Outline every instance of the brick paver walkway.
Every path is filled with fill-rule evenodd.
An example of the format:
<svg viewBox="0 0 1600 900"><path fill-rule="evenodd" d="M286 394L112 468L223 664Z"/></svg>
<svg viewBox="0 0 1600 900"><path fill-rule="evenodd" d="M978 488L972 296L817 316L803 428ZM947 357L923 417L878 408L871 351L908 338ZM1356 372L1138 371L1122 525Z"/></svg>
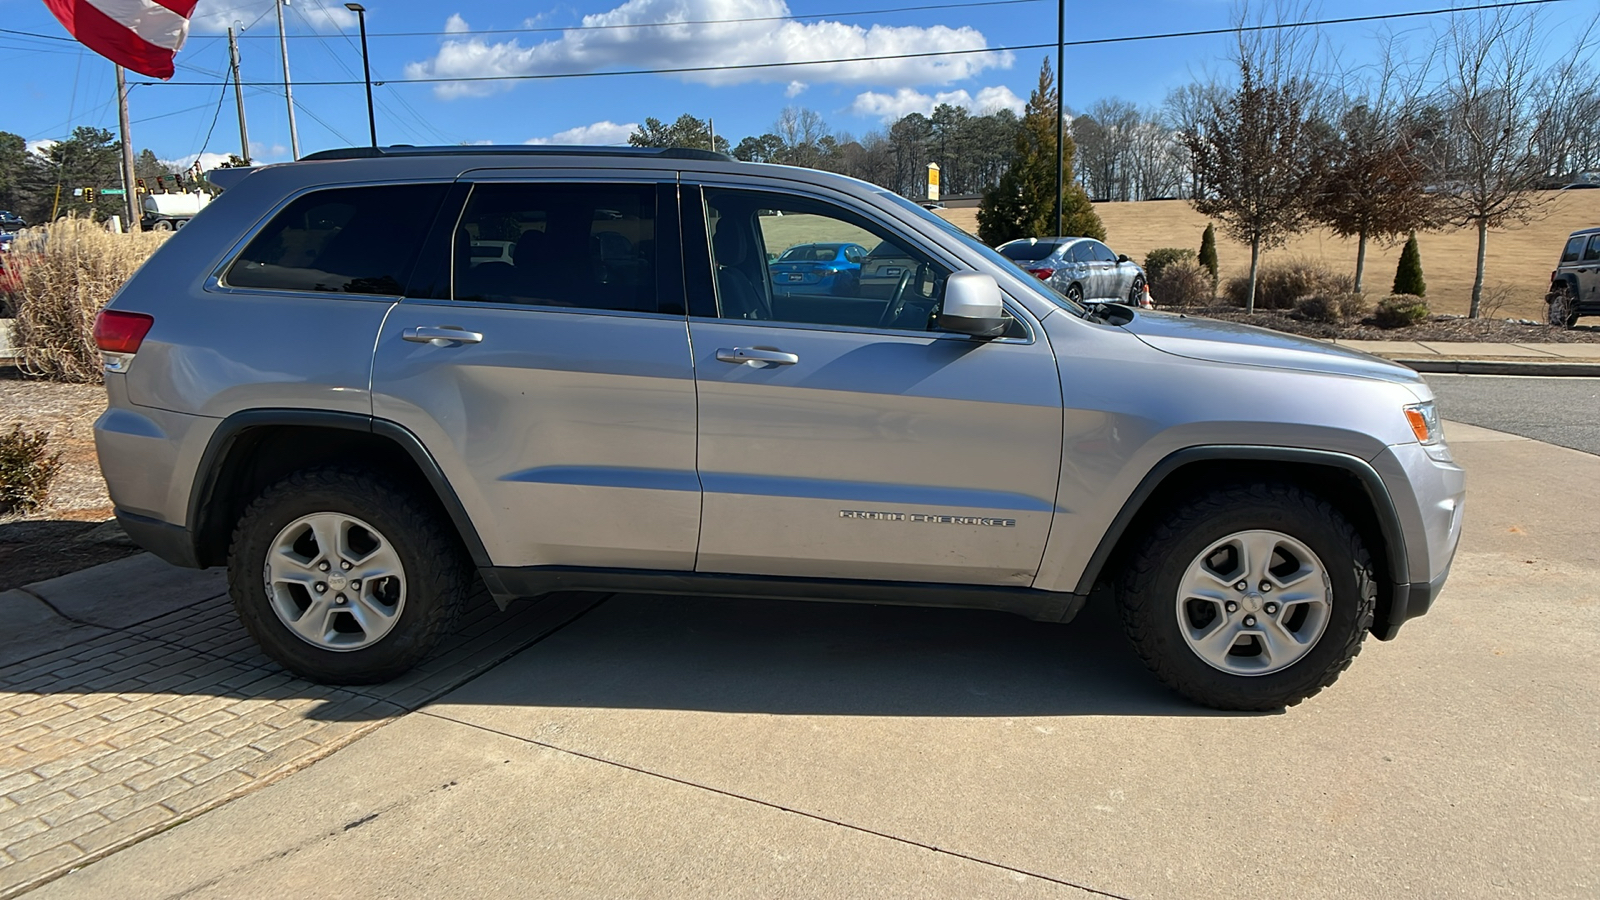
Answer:
<svg viewBox="0 0 1600 900"><path fill-rule="evenodd" d="M566 596L516 605L502 615L485 595L479 597L441 653L413 673L383 686L331 688L296 679L262 656L237 621L227 597L218 596L162 616L0 668L0 899L13 897L42 882L292 772L478 674L592 607L597 597Z"/></svg>

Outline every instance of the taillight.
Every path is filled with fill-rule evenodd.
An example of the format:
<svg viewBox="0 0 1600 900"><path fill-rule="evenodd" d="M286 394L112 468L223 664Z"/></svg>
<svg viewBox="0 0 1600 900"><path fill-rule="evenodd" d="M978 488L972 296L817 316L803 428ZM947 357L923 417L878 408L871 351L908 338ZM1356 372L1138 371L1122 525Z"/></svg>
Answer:
<svg viewBox="0 0 1600 900"><path fill-rule="evenodd" d="M1041 280L1047 280L1053 276L1055 269L1047 267L1032 268L1031 267L1026 270Z"/></svg>
<svg viewBox="0 0 1600 900"><path fill-rule="evenodd" d="M93 330L93 336L97 346L103 353L135 354L154 322L153 317L146 314L102 309L97 316Z"/></svg>

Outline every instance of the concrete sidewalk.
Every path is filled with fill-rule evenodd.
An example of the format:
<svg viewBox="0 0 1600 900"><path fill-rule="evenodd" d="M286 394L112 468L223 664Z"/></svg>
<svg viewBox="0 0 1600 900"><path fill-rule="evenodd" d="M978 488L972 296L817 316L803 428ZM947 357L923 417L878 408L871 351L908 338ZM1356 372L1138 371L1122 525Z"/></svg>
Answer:
<svg viewBox="0 0 1600 900"><path fill-rule="evenodd" d="M1503 375L1600 377L1600 343L1509 343L1336 340L1336 344L1397 361L1423 373L1493 374Z"/></svg>
<svg viewBox="0 0 1600 900"><path fill-rule="evenodd" d="M1280 715L1227 715L1193 707L1163 689L1137 662L1103 604L1065 628L972 611L658 597L613 597L488 673L280 781L45 885L30 898L435 897L1071 897L1404 896L1594 898L1600 879L1593 837L1600 829L1593 779L1600 770L1600 691L1592 675L1600 663L1598 510L1571 502L1571 484L1600 483L1600 457L1450 422L1451 447L1468 471L1473 494L1454 574L1437 607L1390 643L1371 641L1334 688Z"/></svg>

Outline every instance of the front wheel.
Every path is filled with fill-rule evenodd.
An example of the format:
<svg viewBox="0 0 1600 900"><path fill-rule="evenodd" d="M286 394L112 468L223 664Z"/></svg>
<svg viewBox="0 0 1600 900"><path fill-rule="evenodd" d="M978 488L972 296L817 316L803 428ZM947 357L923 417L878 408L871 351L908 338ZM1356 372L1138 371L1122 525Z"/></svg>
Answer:
<svg viewBox="0 0 1600 900"><path fill-rule="evenodd" d="M1144 276L1140 275L1136 275L1133 280L1131 288L1128 297L1130 303L1137 306L1141 300L1146 282Z"/></svg>
<svg viewBox="0 0 1600 900"><path fill-rule="evenodd" d="M265 490L249 507L235 529L229 560L230 591L238 616L266 654L292 672L314 681L343 684L375 683L392 679L422 661L453 625L472 583L472 574L455 539L432 510L413 495L384 480L351 470L321 469L295 473Z"/></svg>
<svg viewBox="0 0 1600 900"><path fill-rule="evenodd" d="M1226 710L1272 710L1295 704L1332 684L1358 653L1373 619L1376 591L1369 554L1356 530L1330 503L1296 486L1274 482L1216 488L1165 511L1132 556L1120 586L1125 628L1137 651L1155 674L1177 692L1201 704Z"/></svg>

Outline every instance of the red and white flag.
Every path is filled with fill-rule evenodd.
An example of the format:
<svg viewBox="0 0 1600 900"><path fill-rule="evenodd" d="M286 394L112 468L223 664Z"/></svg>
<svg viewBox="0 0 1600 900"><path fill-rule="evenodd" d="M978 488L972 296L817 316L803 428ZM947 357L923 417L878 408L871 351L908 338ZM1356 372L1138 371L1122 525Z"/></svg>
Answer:
<svg viewBox="0 0 1600 900"><path fill-rule="evenodd" d="M147 76L168 79L174 74L173 58L186 40L190 17L199 0L44 0L47 7L77 40L97 53L130 70Z"/></svg>

